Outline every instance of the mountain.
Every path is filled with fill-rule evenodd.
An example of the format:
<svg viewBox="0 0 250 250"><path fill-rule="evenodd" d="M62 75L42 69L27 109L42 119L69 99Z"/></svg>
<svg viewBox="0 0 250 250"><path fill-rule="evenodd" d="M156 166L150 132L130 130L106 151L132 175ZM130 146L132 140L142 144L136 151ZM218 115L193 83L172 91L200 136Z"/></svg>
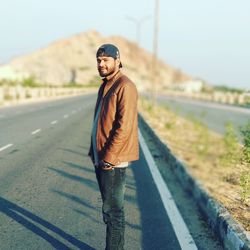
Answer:
<svg viewBox="0 0 250 250"><path fill-rule="evenodd" d="M112 43L118 46L121 56L121 60L123 64L123 72L127 73L130 78L136 83L139 89L150 89L150 85L152 77L152 54L137 45L137 44L119 36L104 37L99 33L95 31L88 31L71 37L54 42L46 47L36 51L28 55L21 56L14 59L10 63L0 66L0 79L6 79L19 80L30 77L34 77L37 82L49 85L61 85L69 83L85 84L94 83L99 81L96 66L96 60L95 56L97 48L104 43ZM191 79L189 76L159 60L157 70L157 80L159 88L166 87L176 82L182 82Z"/></svg>

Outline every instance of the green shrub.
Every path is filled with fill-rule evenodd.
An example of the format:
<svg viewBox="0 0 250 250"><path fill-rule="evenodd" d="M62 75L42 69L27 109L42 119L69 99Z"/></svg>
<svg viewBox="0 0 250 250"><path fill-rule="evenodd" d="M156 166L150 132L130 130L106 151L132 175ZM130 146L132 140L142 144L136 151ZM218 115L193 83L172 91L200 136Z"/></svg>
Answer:
<svg viewBox="0 0 250 250"><path fill-rule="evenodd" d="M35 77L34 76L30 76L30 77L23 79L21 84L22 84L23 87L39 87L39 85L36 81Z"/></svg>
<svg viewBox="0 0 250 250"><path fill-rule="evenodd" d="M165 128L169 130L174 128L174 123L172 122L166 122L164 126L165 126Z"/></svg>
<svg viewBox="0 0 250 250"><path fill-rule="evenodd" d="M14 86L18 85L18 82L13 80L6 79L2 79L1 81L0 79L0 86L4 86L5 85L10 86Z"/></svg>
<svg viewBox="0 0 250 250"><path fill-rule="evenodd" d="M229 122L225 124L226 130L223 140L225 149L225 151L221 157L221 161L222 165L227 166L231 166L236 164L240 162L240 158L241 158L240 154L239 145L238 139L234 128L232 123Z"/></svg>
<svg viewBox="0 0 250 250"><path fill-rule="evenodd" d="M242 173L240 178L241 194L241 198L243 202L246 202L249 197L250 199L250 175L249 171L245 172Z"/></svg>
<svg viewBox="0 0 250 250"><path fill-rule="evenodd" d="M227 87L229 86L219 85L218 86L214 86L214 88L217 92L218 91L226 93L235 93L242 94L244 91L242 89Z"/></svg>
<svg viewBox="0 0 250 250"><path fill-rule="evenodd" d="M250 164L250 121L249 121L246 126L242 127L241 128L240 130L243 137L243 161L247 163L248 164Z"/></svg>

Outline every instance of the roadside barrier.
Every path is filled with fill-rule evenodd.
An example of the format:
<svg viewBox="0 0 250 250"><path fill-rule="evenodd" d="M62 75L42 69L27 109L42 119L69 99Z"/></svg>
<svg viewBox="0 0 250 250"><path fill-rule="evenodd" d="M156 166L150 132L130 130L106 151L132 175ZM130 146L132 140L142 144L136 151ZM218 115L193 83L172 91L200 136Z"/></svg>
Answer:
<svg viewBox="0 0 250 250"><path fill-rule="evenodd" d="M177 91L168 90L164 91L164 94L171 96L183 97L193 99L201 100L205 101L209 101L227 104L232 104L243 105L250 104L250 93L241 93L243 94L235 93L226 93L215 91L217 92L209 93L198 92L196 93L190 93L183 91Z"/></svg>
<svg viewBox="0 0 250 250"><path fill-rule="evenodd" d="M0 86L0 106L5 106L15 104L25 103L34 101L45 100L59 97L79 95L88 92L92 92L95 90L92 88L84 88L60 87L54 88L56 87L46 88L36 88L17 86Z"/></svg>

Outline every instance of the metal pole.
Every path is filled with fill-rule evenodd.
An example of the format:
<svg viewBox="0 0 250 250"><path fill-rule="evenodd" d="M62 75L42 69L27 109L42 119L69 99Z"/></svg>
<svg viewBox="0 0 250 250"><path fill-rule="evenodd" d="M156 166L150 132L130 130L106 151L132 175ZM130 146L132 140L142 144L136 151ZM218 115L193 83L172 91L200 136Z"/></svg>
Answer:
<svg viewBox="0 0 250 250"><path fill-rule="evenodd" d="M143 23L144 22L149 19L150 19L150 16L145 16L139 19L136 19L132 17L128 16L127 15L127 19L135 23L136 25L136 41L139 47L140 43L140 41L141 27Z"/></svg>
<svg viewBox="0 0 250 250"><path fill-rule="evenodd" d="M155 0L155 5L154 22L154 26L153 45L153 50L152 69L152 92L153 96L152 97L153 105L157 104L156 103L157 91L157 87L158 83L157 82L158 80L157 75L158 75L157 71L158 67L158 40L159 22L159 0Z"/></svg>

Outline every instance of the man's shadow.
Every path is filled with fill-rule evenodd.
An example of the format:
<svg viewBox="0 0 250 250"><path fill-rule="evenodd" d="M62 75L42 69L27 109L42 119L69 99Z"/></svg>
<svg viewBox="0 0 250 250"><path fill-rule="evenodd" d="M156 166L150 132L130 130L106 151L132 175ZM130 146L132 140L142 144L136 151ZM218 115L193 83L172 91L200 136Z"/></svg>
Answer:
<svg viewBox="0 0 250 250"><path fill-rule="evenodd" d="M20 224L32 232L36 234L48 242L56 249L64 250L73 249L63 243L40 228L30 221L35 222L48 229L52 231L79 249L94 250L92 247L70 235L54 225L23 208L1 197L0 198L0 211Z"/></svg>

